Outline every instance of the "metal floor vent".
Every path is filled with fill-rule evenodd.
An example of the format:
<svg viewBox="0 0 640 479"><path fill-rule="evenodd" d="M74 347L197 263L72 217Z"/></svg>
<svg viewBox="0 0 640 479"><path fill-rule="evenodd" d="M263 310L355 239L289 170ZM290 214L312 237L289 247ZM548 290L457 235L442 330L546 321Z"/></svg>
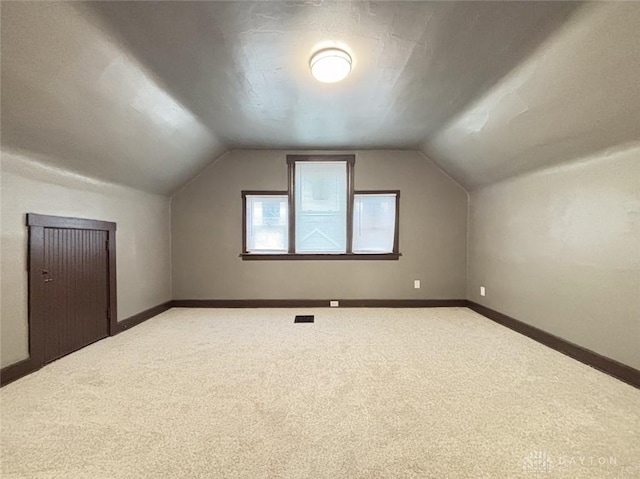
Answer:
<svg viewBox="0 0 640 479"><path fill-rule="evenodd" d="M314 316L312 315L296 315L295 318L294 323L314 323Z"/></svg>

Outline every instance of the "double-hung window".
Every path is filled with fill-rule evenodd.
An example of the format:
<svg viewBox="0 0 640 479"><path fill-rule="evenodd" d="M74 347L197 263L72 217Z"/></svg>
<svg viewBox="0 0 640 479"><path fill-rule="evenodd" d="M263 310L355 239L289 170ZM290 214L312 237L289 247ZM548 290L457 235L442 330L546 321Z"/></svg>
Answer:
<svg viewBox="0 0 640 479"><path fill-rule="evenodd" d="M320 254L343 254L347 252L347 206L348 202L347 179L347 163L343 161L304 161L295 163L294 203L295 219L295 253Z"/></svg>
<svg viewBox="0 0 640 479"><path fill-rule="evenodd" d="M243 195L245 214L245 225L246 251L251 253L270 254L279 254L288 253L288 196L286 192L280 194L276 193L247 192Z"/></svg>
<svg viewBox="0 0 640 479"><path fill-rule="evenodd" d="M287 155L289 185L287 191L243 191L243 259L399 259L399 191L354 191L355 155Z"/></svg>
<svg viewBox="0 0 640 479"><path fill-rule="evenodd" d="M398 192L359 192L354 195L353 224L353 253L393 253L397 240L396 231Z"/></svg>

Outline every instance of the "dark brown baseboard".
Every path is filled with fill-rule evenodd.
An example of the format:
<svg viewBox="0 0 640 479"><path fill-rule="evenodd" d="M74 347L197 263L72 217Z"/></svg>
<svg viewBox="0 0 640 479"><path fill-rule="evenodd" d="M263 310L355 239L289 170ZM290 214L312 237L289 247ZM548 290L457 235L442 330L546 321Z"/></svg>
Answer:
<svg viewBox="0 0 640 479"><path fill-rule="evenodd" d="M1 369L0 372L0 387L10 383L20 378L38 370L42 367L34 361L30 357Z"/></svg>
<svg viewBox="0 0 640 479"><path fill-rule="evenodd" d="M340 307L387 307L400 308L467 307L492 320L570 357L610 375L635 387L640 389L640 371L580 346L499 312L471 301L451 299L444 300L340 300ZM115 334L131 328L173 307L194 308L284 308L329 307L329 300L276 300L175 300L166 302L137 314L117 323ZM0 372L0 387L40 369L40 365L36 364L30 357L4 368Z"/></svg>
<svg viewBox="0 0 640 479"><path fill-rule="evenodd" d="M383 299L379 300L375 299L366 299L362 300L354 299L340 300L341 307L388 308L428 308L451 307L467 307L467 301L458 299L405 299L391 300Z"/></svg>
<svg viewBox="0 0 640 479"><path fill-rule="evenodd" d="M330 307L330 300L304 299L300 300L288 299L264 299L260 300L246 299L241 299L237 300L174 300L171 307L196 308L293 308L316 307ZM426 300L401 299L399 300L374 299L338 299L340 307L386 307L401 308L405 307L414 308L453 307L467 307L467 301L458 299Z"/></svg>
<svg viewBox="0 0 640 479"><path fill-rule="evenodd" d="M136 326L149 319L170 309L173 305L173 301L168 301L141 312L117 323L114 335Z"/></svg>
<svg viewBox="0 0 640 479"><path fill-rule="evenodd" d="M0 371L0 387L5 385L40 369L43 365L39 364L30 357L3 368ZM168 301L137 314L117 323L112 335L117 334L141 323L171 308L172 306L172 301Z"/></svg>
<svg viewBox="0 0 640 479"><path fill-rule="evenodd" d="M468 300L468 307L480 314L506 327L524 335L542 344L618 379L640 389L640 371L612 359L606 357L566 340L494 310Z"/></svg>

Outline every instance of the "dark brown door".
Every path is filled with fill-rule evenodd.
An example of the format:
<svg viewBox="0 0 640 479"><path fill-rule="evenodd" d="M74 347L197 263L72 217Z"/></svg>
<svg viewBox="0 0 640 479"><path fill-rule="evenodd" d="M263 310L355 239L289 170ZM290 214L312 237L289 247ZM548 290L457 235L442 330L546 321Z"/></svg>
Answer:
<svg viewBox="0 0 640 479"><path fill-rule="evenodd" d="M43 330L43 363L49 362L83 347L107 336L109 332L109 272L108 231L81 229L51 228L44 227L44 257L42 263L41 280L43 284L40 297L32 298L41 303L35 306L42 312Z"/></svg>

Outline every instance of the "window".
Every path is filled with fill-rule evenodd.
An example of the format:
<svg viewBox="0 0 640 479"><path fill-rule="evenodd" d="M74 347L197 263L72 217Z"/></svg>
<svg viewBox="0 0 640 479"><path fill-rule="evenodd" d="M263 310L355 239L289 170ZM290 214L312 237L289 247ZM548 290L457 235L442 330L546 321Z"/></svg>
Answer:
<svg viewBox="0 0 640 479"><path fill-rule="evenodd" d="M295 172L295 253L347 253L347 209L347 169L346 162L335 162L303 162L296 165Z"/></svg>
<svg viewBox="0 0 640 479"><path fill-rule="evenodd" d="M245 224L245 251L249 253L280 254L288 252L288 194L265 194L244 194Z"/></svg>
<svg viewBox="0 0 640 479"><path fill-rule="evenodd" d="M353 229L353 253L393 253L396 239L395 234L397 193L392 192L388 193L355 193L354 198Z"/></svg>
<svg viewBox="0 0 640 479"><path fill-rule="evenodd" d="M287 155L289 185L287 191L243 191L243 259L398 259L399 207L400 191L354 191L354 175L355 155Z"/></svg>

